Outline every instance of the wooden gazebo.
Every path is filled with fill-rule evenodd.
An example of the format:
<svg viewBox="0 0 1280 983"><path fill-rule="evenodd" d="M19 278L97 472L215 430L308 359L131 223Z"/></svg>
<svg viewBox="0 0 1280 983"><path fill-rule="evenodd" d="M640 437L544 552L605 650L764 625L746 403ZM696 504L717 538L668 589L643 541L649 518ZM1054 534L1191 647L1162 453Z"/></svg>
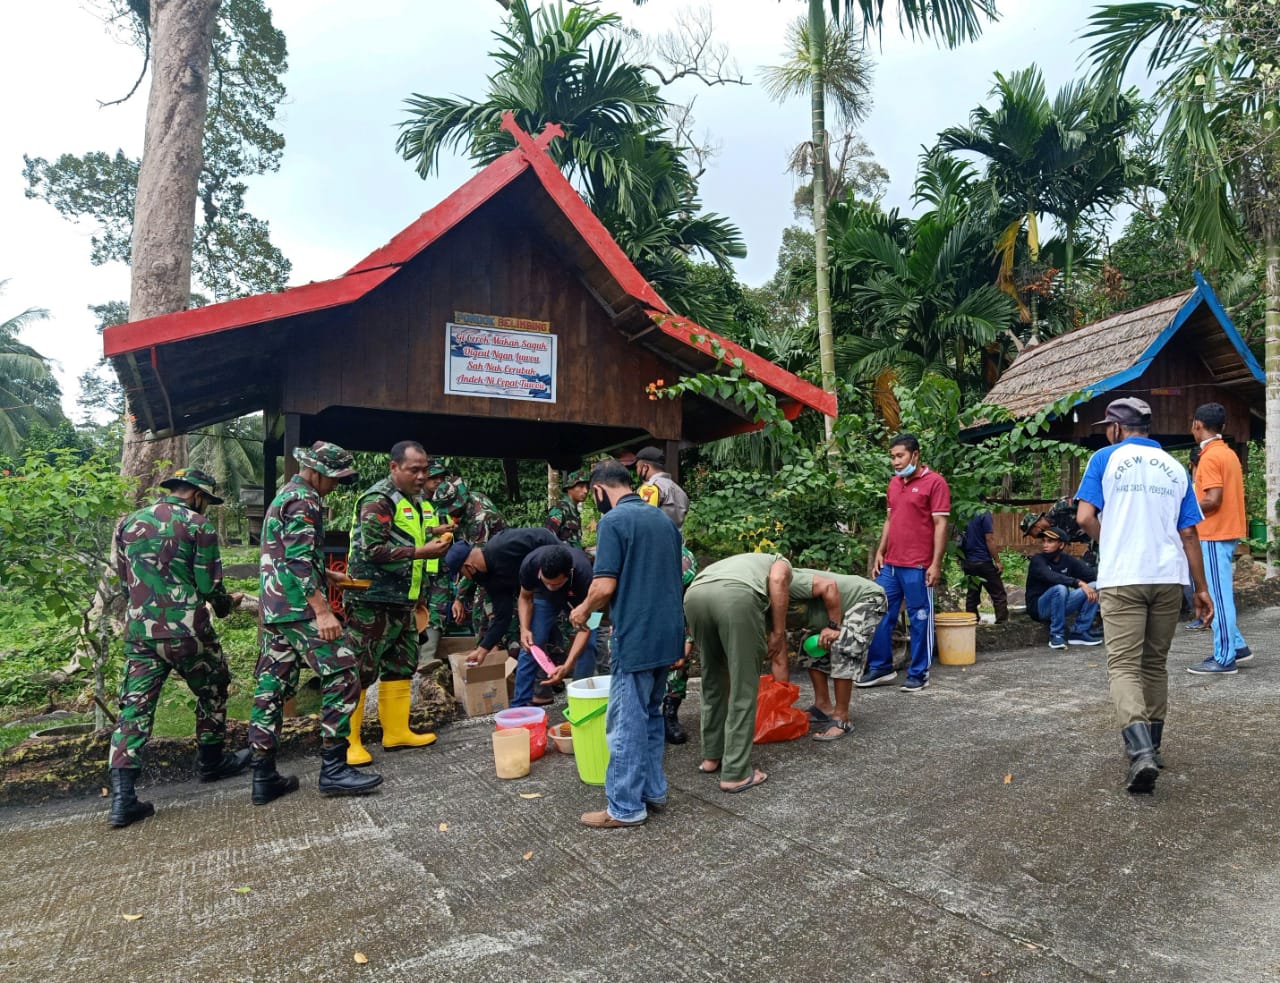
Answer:
<svg viewBox="0 0 1280 983"><path fill-rule="evenodd" d="M1167 447L1190 446L1190 421L1196 406L1208 402L1221 402L1227 413L1224 435L1244 458L1248 440L1262 438L1265 375L1202 274L1195 272L1193 289L1082 327L1023 351L988 393L985 402L1002 407L1015 419L1028 417L1074 392L1085 392L1086 398L1051 423L1047 437L1097 448L1106 440L1096 425L1111 400L1126 396L1141 397L1152 406L1152 436ZM963 439L975 440L1009 425L988 424L962 432Z"/></svg>
<svg viewBox="0 0 1280 983"><path fill-rule="evenodd" d="M434 454L546 460L559 467L572 466L588 453L647 442L664 443L672 465L678 448L751 429L756 424L736 404L707 395L651 400L647 384L722 367L716 350L740 360L746 375L765 384L791 419L805 408L834 413L832 395L678 315L668 307L622 251L545 151L561 130L551 125L535 140L507 116L503 125L518 144L338 278L113 327L104 332L104 349L124 382L141 426L157 436L175 435L258 410L265 411L269 468L286 448L325 438L360 450L385 450L399 439L418 439Z"/></svg>

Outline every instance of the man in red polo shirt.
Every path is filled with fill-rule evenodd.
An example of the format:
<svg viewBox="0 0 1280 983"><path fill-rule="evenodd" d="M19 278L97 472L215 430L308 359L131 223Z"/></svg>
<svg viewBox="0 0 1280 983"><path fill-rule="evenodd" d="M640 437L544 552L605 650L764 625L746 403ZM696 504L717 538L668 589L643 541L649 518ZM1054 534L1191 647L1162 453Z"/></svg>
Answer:
<svg viewBox="0 0 1280 983"><path fill-rule="evenodd" d="M856 685L863 688L891 684L898 676L892 665L892 634L902 603L906 603L909 621L911 660L902 693L921 693L927 685L933 653L933 587L939 582L946 541L951 492L943 476L921 464L918 438L907 432L894 438L889 449L895 476L890 479L887 495L888 514L872 565L871 576L885 591L888 607L871 642L865 670Z"/></svg>

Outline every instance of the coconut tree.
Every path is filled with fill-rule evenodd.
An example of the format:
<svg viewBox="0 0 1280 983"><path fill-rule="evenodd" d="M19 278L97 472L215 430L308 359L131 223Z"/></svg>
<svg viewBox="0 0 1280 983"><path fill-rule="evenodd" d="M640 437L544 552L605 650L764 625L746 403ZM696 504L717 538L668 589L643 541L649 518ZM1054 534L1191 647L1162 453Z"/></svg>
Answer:
<svg viewBox="0 0 1280 983"><path fill-rule="evenodd" d="M63 417L58 403L60 392L49 361L34 349L18 340L18 336L26 326L49 317L48 311L41 308L30 308L0 323L0 453L15 454L32 422L39 421L52 425ZM1 292L7 281L0 281Z"/></svg>
<svg viewBox="0 0 1280 983"><path fill-rule="evenodd" d="M1090 52L1097 81L1114 91L1121 86L1134 57L1142 50L1148 74L1159 80L1155 99L1165 118L1160 139L1171 206L1177 211L1179 231L1209 261L1263 254L1266 274L1265 347L1266 391L1265 431L1266 517L1269 529L1267 576L1280 572L1277 530L1280 525L1280 114L1280 7L1269 0L1206 0L1188 3L1144 2L1102 6L1092 16L1085 37L1094 40Z"/></svg>
<svg viewBox="0 0 1280 983"><path fill-rule="evenodd" d="M686 160L686 151L672 140L666 101L661 95L652 66L629 59L619 17L588 6L546 6L531 12L528 0L511 0L504 29L493 32L499 46L492 54L498 65L481 100L415 94L405 101L408 110L396 147L424 178L436 170L441 150L461 150L479 164L488 164L515 146L512 136L499 128L502 114L510 109L523 129L537 133L546 123L559 123L566 135L547 149L631 259L669 302L682 304L691 316L697 316L688 288L686 258L700 252L722 266L746 253L739 231L723 217L701 211L695 177Z"/></svg>

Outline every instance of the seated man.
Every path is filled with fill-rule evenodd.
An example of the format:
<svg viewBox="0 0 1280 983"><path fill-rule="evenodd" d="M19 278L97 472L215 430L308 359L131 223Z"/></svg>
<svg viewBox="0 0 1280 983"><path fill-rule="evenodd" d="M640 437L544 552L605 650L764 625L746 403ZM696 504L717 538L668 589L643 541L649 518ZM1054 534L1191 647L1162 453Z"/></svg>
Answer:
<svg viewBox="0 0 1280 983"><path fill-rule="evenodd" d="M553 639L558 639L557 618L584 601L593 579L593 569L590 559L584 551L561 545L537 547L524 558L519 571L520 590L517 605L520 628L520 646L512 707L549 704L553 701L550 693L538 694L535 689L538 667L529 649L535 645L545 650ZM553 684L570 675L576 679L593 675L595 670L595 630L588 632L576 632L566 641L569 650L558 670L548 681Z"/></svg>
<svg viewBox="0 0 1280 983"><path fill-rule="evenodd" d="M819 632L819 645L825 651L820 658L804 655L815 694L815 704L809 715L819 727L812 740L826 742L839 740L854 730L848 714L854 681L862 671L871 641L887 609L887 597L884 589L874 582L860 577L796 567L788 593L792 603L788 611L788 626ZM833 681L835 697L833 706L827 677Z"/></svg>
<svg viewBox="0 0 1280 983"><path fill-rule="evenodd" d="M1058 527L1050 527L1043 532L1041 552L1031 558L1026 587L1026 605L1028 614L1035 620L1048 622L1050 627L1049 648L1062 650L1067 644L1093 646L1101 644L1102 639L1092 634L1090 630L1099 607L1095 569L1063 551L1069 535ZM1066 617L1073 614L1075 618L1069 637L1066 631Z"/></svg>

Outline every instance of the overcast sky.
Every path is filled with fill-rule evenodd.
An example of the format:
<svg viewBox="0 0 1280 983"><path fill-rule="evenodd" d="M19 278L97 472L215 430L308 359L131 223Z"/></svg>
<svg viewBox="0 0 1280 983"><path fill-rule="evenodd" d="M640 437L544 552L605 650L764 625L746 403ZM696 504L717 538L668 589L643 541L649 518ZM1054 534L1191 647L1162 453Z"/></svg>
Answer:
<svg viewBox="0 0 1280 983"><path fill-rule="evenodd" d="M494 0L274 0L274 19L289 41L288 95L278 121L287 141L281 171L252 181L246 207L271 223L273 239L293 264L293 285L337 276L452 191L472 170L464 160L444 159L440 173L424 183L393 149L403 99L412 93L481 97L502 10ZM128 298L128 270L119 264L95 268L88 263L90 226L69 224L44 203L23 198L22 153L46 157L97 150L141 153L146 85L125 105L99 110L97 100L110 101L128 91L141 65L138 51L109 39L100 21L78 0L46 0L39 4L10 5L5 15L8 42L0 67L0 88L5 94L0 146L0 277L10 281L0 300L0 321L28 307L48 307L52 318L28 330L23 339L58 362L67 413L75 416L76 379L101 353L87 304ZM912 44L889 28L877 53L873 113L861 132L892 179L885 204L911 211L910 191L919 149L986 99L994 74L1039 63L1051 92L1076 75L1085 45L1079 39L1090 5L1071 0L998 0L1000 18L977 43L949 52L926 42ZM771 277L783 227L795 222L790 205L796 181L785 171L789 150L807 135L808 113L804 100L775 106L758 84L707 88L691 83L671 94L678 101L695 95L697 122L721 147L702 183L704 204L742 227L749 255L736 266L741 279L754 286ZM780 62L786 25L806 8L799 0L709 0L718 39L728 45L748 80L757 84L760 66ZM643 33L661 32L688 3L684 0L651 0L639 9L626 0L604 0Z"/></svg>

